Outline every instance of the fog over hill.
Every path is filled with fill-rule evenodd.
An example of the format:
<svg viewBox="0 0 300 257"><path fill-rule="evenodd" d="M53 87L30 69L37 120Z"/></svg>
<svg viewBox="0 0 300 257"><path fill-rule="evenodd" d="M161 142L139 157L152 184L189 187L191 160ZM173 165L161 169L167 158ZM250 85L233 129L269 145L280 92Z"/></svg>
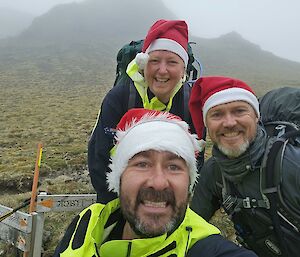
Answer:
<svg viewBox="0 0 300 257"><path fill-rule="evenodd" d="M90 40L95 41L106 41L113 42L117 41L124 42L131 40L133 38L140 38L144 37L146 32L152 23L157 19L161 18L172 19L177 17L166 8L162 8L163 4L160 0L145 1L141 6L141 1L135 0L131 0L129 6L128 1L110 0L89 0L84 2L59 5L53 8L47 13L35 19L32 25L21 35L20 39L51 42L59 42L63 41L70 42L85 42Z"/></svg>
<svg viewBox="0 0 300 257"><path fill-rule="evenodd" d="M35 69L38 74L56 72L58 77L64 78L62 70L68 69L68 74L74 72L81 82L87 80L87 76L96 78L100 72L111 73L111 81L113 81L113 73L116 64L115 60L118 49L127 42L143 38L152 23L159 18L170 19L178 18L159 0L146 1L142 3L137 0L126 1L112 0L108 1L100 0L89 0L84 2L58 5L45 14L34 19L30 27L23 32L20 36L7 40L0 41L0 68L5 70L12 69L20 70ZM204 75L221 75L234 76L244 80L254 85L259 93L271 88L285 85L300 86L300 64L277 57L271 53L263 50L258 46L241 37L238 33L234 32L212 39L205 39L190 35L190 40L196 43L193 47L195 56L202 62Z"/></svg>
<svg viewBox="0 0 300 257"><path fill-rule="evenodd" d="M31 23L34 18L35 17L31 14L19 11L9 8L0 8L0 39L5 38L12 36L18 35L19 34L25 29L30 26Z"/></svg>

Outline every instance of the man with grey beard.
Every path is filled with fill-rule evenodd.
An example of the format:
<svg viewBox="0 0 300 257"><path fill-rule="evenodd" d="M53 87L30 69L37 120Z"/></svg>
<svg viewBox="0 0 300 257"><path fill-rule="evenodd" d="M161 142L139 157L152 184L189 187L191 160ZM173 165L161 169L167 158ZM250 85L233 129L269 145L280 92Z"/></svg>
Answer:
<svg viewBox="0 0 300 257"><path fill-rule="evenodd" d="M254 253L224 239L217 228L207 222L189 208L189 204L197 178L197 155L201 149L196 136L190 133L188 124L176 116L167 112L154 111L143 109L131 109L123 116L117 127L116 144L111 153L111 172L107 174L108 189L116 193L119 197L105 205L98 203L92 205L85 209L74 219L57 248L54 257L70 257L144 257L148 256L209 257L256 257Z"/></svg>
<svg viewBox="0 0 300 257"><path fill-rule="evenodd" d="M296 223L292 223L285 208L280 209L280 214L270 207L270 200L267 196L268 192L264 186L264 170L263 166L264 154L267 149L268 136L260 121L260 114L259 103L253 90L244 82L235 78L221 77L204 77L197 80L193 87L189 104L190 111L197 133L200 138L206 128L213 144L212 157L207 160L201 170L198 182L195 189L191 207L195 212L207 220L211 218L218 209L222 207L233 221L237 236L237 240L245 247L251 249L261 257L294 257L299 256L300 247L299 220L300 206L299 165L293 160L286 156L283 157L282 168L283 172L280 184L282 194L288 207L296 212L299 216L295 219ZM274 204L279 206L278 201ZM292 152L298 150L293 148Z"/></svg>

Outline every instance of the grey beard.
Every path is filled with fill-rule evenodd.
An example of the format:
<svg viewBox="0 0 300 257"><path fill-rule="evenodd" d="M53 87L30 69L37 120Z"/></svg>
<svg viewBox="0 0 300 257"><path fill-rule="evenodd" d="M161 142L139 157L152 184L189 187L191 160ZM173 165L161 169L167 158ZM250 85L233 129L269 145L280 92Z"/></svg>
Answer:
<svg viewBox="0 0 300 257"><path fill-rule="evenodd" d="M230 158L219 150L218 146L215 144L212 150L213 157L217 163L220 170L225 177L229 180L235 183L239 183L251 170L255 170L257 165L260 165L260 160L263 155L265 150L265 146L267 138L267 135L264 129L260 126L258 126L257 133L255 138L248 148L243 154L236 158Z"/></svg>
<svg viewBox="0 0 300 257"><path fill-rule="evenodd" d="M241 145L236 149L229 149L221 145L217 145L218 149L225 155L230 159L232 158L236 158L245 153L247 149L248 149L250 144L249 140L246 141L246 142Z"/></svg>

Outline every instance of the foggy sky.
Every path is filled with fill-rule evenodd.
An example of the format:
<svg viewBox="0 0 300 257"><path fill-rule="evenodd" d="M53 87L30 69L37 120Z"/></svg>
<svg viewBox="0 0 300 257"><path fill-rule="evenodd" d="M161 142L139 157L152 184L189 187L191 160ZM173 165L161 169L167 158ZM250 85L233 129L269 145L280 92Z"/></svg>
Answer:
<svg viewBox="0 0 300 257"><path fill-rule="evenodd" d="M300 1L298 0L212 0L164 0L171 10L182 18L189 22L189 26L192 33L201 37L212 38L232 31L236 31L246 39L261 46L265 50L269 51L279 56L300 62ZM184 8L184 3L189 3Z"/></svg>
<svg viewBox="0 0 300 257"><path fill-rule="evenodd" d="M269 51L275 54L275 55L300 62L300 15L298 14L300 9L300 0L294 0L218 0L163 0L170 10L174 12L179 18L187 21L191 33L196 36L208 38L213 38L232 31L236 31L246 39L256 44L260 45L262 49ZM0 7L9 7L36 15L40 15L46 12L55 5L60 3L77 2L81 2L85 0L0 0ZM125 2L130 0L121 0Z"/></svg>
<svg viewBox="0 0 300 257"><path fill-rule="evenodd" d="M3 7L7 7L26 12L32 14L37 15L37 16L42 14L46 12L52 8L54 6L58 4L61 4L75 2L81 2L85 0L0 0L0 8Z"/></svg>

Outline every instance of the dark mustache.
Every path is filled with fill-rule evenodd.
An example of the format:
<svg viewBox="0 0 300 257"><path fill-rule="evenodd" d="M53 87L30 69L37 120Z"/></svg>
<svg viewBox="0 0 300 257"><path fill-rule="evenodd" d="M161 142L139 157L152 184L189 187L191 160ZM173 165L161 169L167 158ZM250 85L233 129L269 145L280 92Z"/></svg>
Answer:
<svg viewBox="0 0 300 257"><path fill-rule="evenodd" d="M238 132L242 131L242 129L238 127L234 126L236 127L228 128L221 129L223 130L221 131L222 133L223 134L227 133Z"/></svg>
<svg viewBox="0 0 300 257"><path fill-rule="evenodd" d="M175 196L173 191L169 189L166 189L162 191L157 191L152 188L141 188L138 193L137 198L137 204L146 200L154 202L167 202L168 204L175 205Z"/></svg>

